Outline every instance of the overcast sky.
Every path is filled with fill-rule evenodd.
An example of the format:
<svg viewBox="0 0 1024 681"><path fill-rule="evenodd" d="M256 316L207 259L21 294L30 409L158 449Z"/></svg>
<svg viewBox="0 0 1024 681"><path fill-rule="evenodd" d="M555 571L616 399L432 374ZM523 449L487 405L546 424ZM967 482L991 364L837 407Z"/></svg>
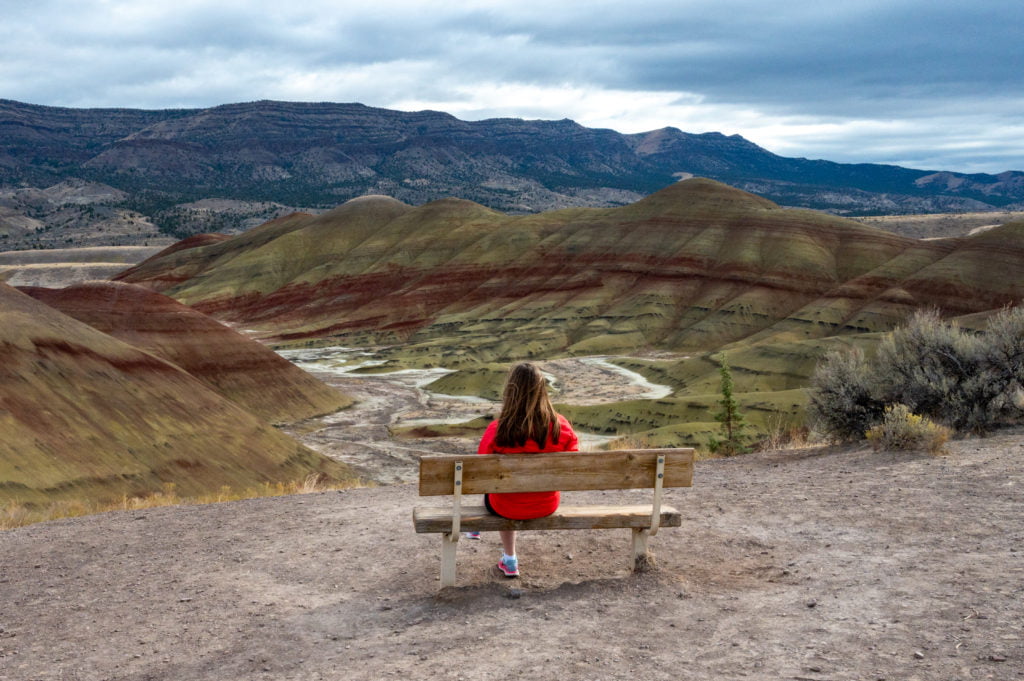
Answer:
<svg viewBox="0 0 1024 681"><path fill-rule="evenodd" d="M1024 0L785 0L482 1L318 0L0 0L0 97L53 106L158 108L199 107L261 99L350 102L403 110L440 109L467 120L497 117L572 119L589 126L634 133L669 126L692 132L737 133L778 154L850 162L883 162L918 168L978 172L1024 170Z"/></svg>

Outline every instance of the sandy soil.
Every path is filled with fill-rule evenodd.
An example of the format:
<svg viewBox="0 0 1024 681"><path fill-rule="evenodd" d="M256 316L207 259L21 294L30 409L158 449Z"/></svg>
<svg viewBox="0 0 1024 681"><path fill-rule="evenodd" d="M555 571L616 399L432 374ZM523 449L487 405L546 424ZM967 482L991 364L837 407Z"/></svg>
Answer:
<svg viewBox="0 0 1024 681"><path fill-rule="evenodd" d="M108 280L126 269L127 265L116 263L92 263L88 264L72 263L63 264L37 264L5 267L0 265L0 280L12 286L38 286L50 288L61 288L94 280Z"/></svg>
<svg viewBox="0 0 1024 681"><path fill-rule="evenodd" d="M311 448L351 466L365 481L388 484L412 481L418 473L418 455L434 452L475 452L473 444L463 439L443 438L416 440L396 440L391 438L391 426L402 419L430 418L435 419L451 418L458 421L469 420L480 414L479 406L444 400L432 400L422 391L413 386L374 376L363 377L318 373L318 377L356 399L357 403L352 407L330 415L287 426L283 430Z"/></svg>
<svg viewBox="0 0 1024 681"><path fill-rule="evenodd" d="M568 404L579 405L599 404L634 399L659 399L669 395L674 391L668 386L661 386L649 383L640 375L616 365L604 357L584 357L550 360L539 363L544 370L554 376L559 390L557 400ZM682 355L672 355L681 359Z"/></svg>
<svg viewBox="0 0 1024 681"><path fill-rule="evenodd" d="M125 269L159 252L163 248L152 246L102 246L100 247L62 248L40 250L0 251L0 265L64 264L73 263L91 264L96 263L121 263Z"/></svg>
<svg viewBox="0 0 1024 681"><path fill-rule="evenodd" d="M419 500L411 484L201 506L112 513L0 532L0 679L8 680L465 679L922 679L1024 679L1024 429L988 438L955 442L945 458L854 449L775 452L698 463L694 487L668 493L685 518L683 527L664 529L651 541L659 568L641 576L627 572L628 531L528 533L520 539L521 579L507 580L492 569L500 547L495 537L460 542L458 587L438 591L439 538L412 532L411 509ZM637 500L634 493L572 494L573 499Z"/></svg>

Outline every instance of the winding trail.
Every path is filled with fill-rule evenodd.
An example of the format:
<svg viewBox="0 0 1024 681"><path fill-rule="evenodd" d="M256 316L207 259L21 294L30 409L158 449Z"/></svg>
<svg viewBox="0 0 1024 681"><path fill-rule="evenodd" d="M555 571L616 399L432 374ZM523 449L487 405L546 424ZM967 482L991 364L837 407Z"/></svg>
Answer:
<svg viewBox="0 0 1024 681"><path fill-rule="evenodd" d="M425 386L452 370L442 368L405 370L376 374L352 373L358 369L381 364L371 353L358 349L336 347L308 350L280 351L281 355L330 385L354 397L358 403L343 411L290 425L283 430L314 450L350 465L365 480L386 484L413 481L417 473L418 455L431 452L475 452L475 442L457 437L396 440L391 437L393 426L452 424L498 414L500 403L477 397L447 395L426 390ZM632 399L659 399L672 393L671 387L651 383L639 374L613 364L607 356L552 360L538 363L551 378L560 401L575 404L597 404ZM608 436L580 432L581 449L593 449L614 438Z"/></svg>

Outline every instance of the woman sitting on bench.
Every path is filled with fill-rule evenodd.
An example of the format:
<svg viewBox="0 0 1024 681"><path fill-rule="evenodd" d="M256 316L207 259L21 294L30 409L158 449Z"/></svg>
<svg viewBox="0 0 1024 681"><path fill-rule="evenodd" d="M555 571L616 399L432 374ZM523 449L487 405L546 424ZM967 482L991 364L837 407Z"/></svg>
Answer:
<svg viewBox="0 0 1024 681"><path fill-rule="evenodd" d="M478 454L527 454L572 451L578 451L578 439L567 419L555 411L548 396L545 377L535 365L522 362L511 369L504 389L502 410L498 419L488 425L478 448ZM484 502L489 512L506 518L523 520L547 516L557 511L560 499L559 491L520 493L495 493L485 495ZM508 577L519 576L516 552L516 531L499 531L503 547L503 553L497 568Z"/></svg>

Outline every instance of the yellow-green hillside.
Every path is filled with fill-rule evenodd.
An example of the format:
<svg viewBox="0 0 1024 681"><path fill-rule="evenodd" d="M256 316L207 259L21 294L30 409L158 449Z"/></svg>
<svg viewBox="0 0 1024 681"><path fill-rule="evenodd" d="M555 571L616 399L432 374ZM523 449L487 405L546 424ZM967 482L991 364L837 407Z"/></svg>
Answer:
<svg viewBox="0 0 1024 681"><path fill-rule="evenodd" d="M460 361L504 361L516 357L558 354L627 353L648 347L698 352L754 336L800 339L887 329L918 305L937 305L959 315L999 301L1011 302L1020 292L998 281L950 297L950 268L961 272L982 266L970 240L915 241L816 212L784 210L765 200L708 180L689 180L624 208L567 210L528 216L506 216L466 201L444 200L413 209L380 197L353 201L330 213L301 219L282 233L252 234L151 259L122 278L154 286L197 308L256 329L266 337L280 340L330 338L343 343L404 343L411 358L454 356ZM190 276L166 287L173 274L195 269Z"/></svg>
<svg viewBox="0 0 1024 681"><path fill-rule="evenodd" d="M270 423L292 422L331 412L352 404L353 400L299 369L268 348L207 316L168 297L136 285L114 282L92 282L58 289L26 288L21 290L40 301L105 333L175 364L223 396Z"/></svg>
<svg viewBox="0 0 1024 681"><path fill-rule="evenodd" d="M198 496L222 489L242 490L268 483L297 481L312 473L323 473L339 482L351 478L347 468L301 446L234 403L217 394L178 367L101 332L0 283L0 449L0 503L45 503L61 499L100 502L161 491L170 482L182 496Z"/></svg>

